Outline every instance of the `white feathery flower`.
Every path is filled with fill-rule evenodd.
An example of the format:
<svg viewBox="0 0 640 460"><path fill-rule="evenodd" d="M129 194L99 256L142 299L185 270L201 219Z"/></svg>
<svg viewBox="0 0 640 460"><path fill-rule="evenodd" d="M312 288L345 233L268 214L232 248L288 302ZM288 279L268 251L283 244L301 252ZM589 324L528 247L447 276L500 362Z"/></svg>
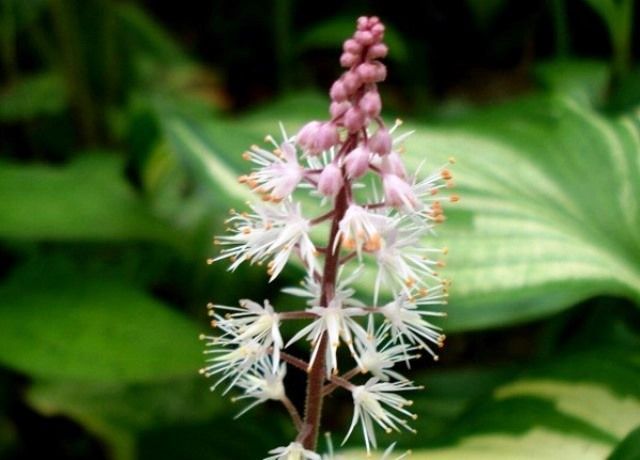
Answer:
<svg viewBox="0 0 640 460"><path fill-rule="evenodd" d="M265 458L264 460L322 460L320 455L312 451L305 449L299 442L293 442L285 447L278 447L268 452L273 455Z"/></svg>
<svg viewBox="0 0 640 460"><path fill-rule="evenodd" d="M402 460L406 458L411 454L411 450L407 451L392 459L391 456L395 447L396 443L392 443L383 453L379 460ZM322 460L348 460L349 457L344 457L341 455L337 455L334 453L333 446L329 439L329 452L322 455Z"/></svg>
<svg viewBox="0 0 640 460"><path fill-rule="evenodd" d="M387 432L394 430L399 431L401 427L413 432L406 421L402 416L414 419L418 417L406 409L412 402L395 393L402 391L422 389L411 382L406 380L398 382L379 382L377 378L372 378L363 385L355 387L351 390L354 404L354 414L350 428L342 444L347 441L359 421L362 425L366 448L369 453L371 446L377 447L373 421Z"/></svg>
<svg viewBox="0 0 640 460"><path fill-rule="evenodd" d="M284 202L276 205L252 204L253 213L234 213L227 221L231 226L232 235L219 236L215 239L216 244L230 247L222 249L221 254L210 262L228 258L232 261L229 270L234 271L244 260L253 263L261 263L269 258L268 271L271 281L277 277L284 267L295 248L311 273L316 267L316 249L309 236L310 222L302 216L299 203Z"/></svg>
<svg viewBox="0 0 640 460"><path fill-rule="evenodd" d="M304 177L304 169L298 162L295 144L289 139L283 131L284 140L279 146L271 136L267 136L266 140L271 142L275 148L272 152L255 145L248 151L243 154L243 158L256 164L258 168L249 175L240 177L239 182L247 184L254 190L261 194L265 200L277 202L290 196Z"/></svg>
<svg viewBox="0 0 640 460"><path fill-rule="evenodd" d="M223 382L230 380L229 384L223 393L224 395L234 386L237 381L257 363L267 356L268 347L251 339L238 344L234 335L219 337L201 335L200 338L207 341L204 353L211 356L206 359L207 364L204 368L200 369L200 374L209 377L220 374L222 376L210 388L212 392ZM228 332L233 331L230 328Z"/></svg>
<svg viewBox="0 0 640 460"><path fill-rule="evenodd" d="M326 365L327 375L338 372L337 350L341 340L347 345L352 355L357 361L357 355L353 346L353 335L362 335L366 333L362 328L352 317L366 314L361 308L356 307L344 308L338 299L334 298L327 307L315 306L306 310L318 317L312 323L300 330L287 344L288 346L305 336L312 343L313 349L309 362L309 368L313 365L320 347L322 338L326 331L328 343L326 350Z"/></svg>
<svg viewBox="0 0 640 460"><path fill-rule="evenodd" d="M441 328L427 321L424 317L442 317L447 315L443 312L421 310L419 306L445 303L443 299L444 295L442 284L426 293L415 297L404 294L377 310L384 315L388 323L392 338L396 342L405 343L405 339L410 343L416 345L425 350L437 361L438 355L434 353L428 343L434 344L438 347L442 347L445 339Z"/></svg>
<svg viewBox="0 0 640 460"><path fill-rule="evenodd" d="M385 215L373 212L355 204L351 204L346 211L344 216L339 223L339 229L336 238L336 245L340 240L344 248L348 250L356 250L360 259L362 250L369 251L374 251L380 248L381 244L381 235L387 228L393 224L393 219Z"/></svg>
<svg viewBox="0 0 640 460"><path fill-rule="evenodd" d="M280 352L284 344L279 328L280 322L280 315L276 313L268 300L264 299L264 306L247 299L241 299L238 307L208 304L209 315L214 317L216 326L232 337L231 343L241 344L250 341L254 341L266 347L273 347L273 367L274 371L278 368L280 359ZM215 308L230 311L223 316L215 313Z"/></svg>
<svg viewBox="0 0 640 460"><path fill-rule="evenodd" d="M359 360L364 371L370 373L375 377L383 381L388 381L392 378L398 380L407 380L403 375L393 370L394 365L403 361L407 363L407 367L410 359L419 358L421 355L413 353L417 348L387 340L389 325L387 324L380 327L375 332L373 315L370 315L368 325L366 337L357 337L356 346L358 350Z"/></svg>
<svg viewBox="0 0 640 460"><path fill-rule="evenodd" d="M408 294L414 288L428 288L435 283L441 282L434 268L442 265L442 261L432 259L433 254L446 254L446 249L425 247L421 239L430 232L430 229L410 223L406 225L407 219L400 218L395 220L395 225L387 229L383 236L381 245L375 252L378 270L374 286L374 304L377 304L380 289L383 284L389 287L395 295L398 287Z"/></svg>
<svg viewBox="0 0 640 460"><path fill-rule="evenodd" d="M342 274L346 266L341 266L338 271L335 289L334 298L341 303L343 307L366 307L363 302L353 297L356 292L351 286L357 278L361 276L364 266L360 265L347 277L342 280ZM306 298L307 305L311 307L319 305L321 296L321 284L320 280L313 276L306 276L301 283L301 287L291 287L281 290L285 293L299 297Z"/></svg>
<svg viewBox="0 0 640 460"><path fill-rule="evenodd" d="M282 363L278 369L274 373L272 363L266 358L257 363L250 371L243 374L241 378L237 381L236 386L240 388L244 391L243 395L233 398L234 402L240 400L250 398L256 399L234 417L238 418L254 407L268 400L283 400L286 396L285 388L283 381L286 374L286 364Z"/></svg>

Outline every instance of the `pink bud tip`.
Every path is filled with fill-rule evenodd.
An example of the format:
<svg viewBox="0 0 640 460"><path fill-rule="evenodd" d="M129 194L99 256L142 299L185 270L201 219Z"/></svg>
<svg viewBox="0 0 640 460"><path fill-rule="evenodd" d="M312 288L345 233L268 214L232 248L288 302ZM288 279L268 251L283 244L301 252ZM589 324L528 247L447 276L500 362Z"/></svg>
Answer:
<svg viewBox="0 0 640 460"><path fill-rule="evenodd" d="M354 33L354 38L360 45L365 46L369 46L373 44L375 40L373 35L370 31L366 30L359 30Z"/></svg>
<svg viewBox="0 0 640 460"><path fill-rule="evenodd" d="M388 47L383 43L377 43L370 47L367 53L367 59L373 60L383 58L387 56L388 52Z"/></svg>
<svg viewBox="0 0 640 460"><path fill-rule="evenodd" d="M381 127L368 141L368 146L371 151L380 155L386 155L391 152L392 144L392 140L391 136L387 130Z"/></svg>
<svg viewBox="0 0 640 460"><path fill-rule="evenodd" d="M333 84L330 90L330 96L333 101L340 102L346 100L348 95L345 86L340 80L336 80Z"/></svg>
<svg viewBox="0 0 640 460"><path fill-rule="evenodd" d="M380 96L377 90L371 90L366 92L360 101L359 105L362 110L370 117L375 117L380 114L382 105Z"/></svg>
<svg viewBox="0 0 640 460"><path fill-rule="evenodd" d="M345 53L360 54L362 51L362 45L361 45L354 39L348 39L344 42L343 47L343 49Z"/></svg>
<svg viewBox="0 0 640 460"><path fill-rule="evenodd" d="M368 19L366 16L362 16L357 19L357 29L359 30L363 30L367 28L368 24Z"/></svg>
<svg viewBox="0 0 640 460"><path fill-rule="evenodd" d="M349 68L355 65L359 60L359 56L355 54L347 52L346 52L341 55L340 60L340 64L342 67Z"/></svg>
<svg viewBox="0 0 640 460"><path fill-rule="evenodd" d="M377 74L377 70L375 65L368 62L366 62L359 65L356 70L361 80L365 83L372 83L376 81Z"/></svg>
<svg viewBox="0 0 640 460"><path fill-rule="evenodd" d="M353 178L358 178L364 175L367 171L369 166L370 152L366 147L362 146L351 151L345 158L345 167L348 177Z"/></svg>
<svg viewBox="0 0 640 460"><path fill-rule="evenodd" d="M383 185L386 203L391 206L398 207L406 207L410 209L415 209L417 202L416 198L409 184L404 180L393 174L385 174L383 177Z"/></svg>
<svg viewBox="0 0 640 460"><path fill-rule="evenodd" d="M342 80L343 85L348 94L351 95L355 93L358 89L361 86L362 82L359 76L356 72L352 71L348 71L343 75Z"/></svg>
<svg viewBox="0 0 640 460"><path fill-rule="evenodd" d="M377 61L376 61L372 64L375 68L375 72L374 81L376 82L380 82L385 80L387 75L387 70L385 65Z"/></svg>
<svg viewBox="0 0 640 460"><path fill-rule="evenodd" d="M332 196L336 195L343 185L344 181L340 168L333 163L329 163L324 169L320 175L318 182L318 191L325 196Z"/></svg>
<svg viewBox="0 0 640 460"><path fill-rule="evenodd" d="M348 101L338 102L333 101L330 105L329 111L332 118L332 120L336 120L343 116L352 105Z"/></svg>
<svg viewBox="0 0 640 460"><path fill-rule="evenodd" d="M356 107L351 107L345 114L344 118L343 123L345 127L348 131L353 133L359 131L364 127L366 120L365 115L363 111Z"/></svg>
<svg viewBox="0 0 640 460"><path fill-rule="evenodd" d="M396 152L391 151L390 153L386 155L382 158L382 162L380 168L384 174L392 174L404 179L407 175L406 170L402 161L399 154Z"/></svg>

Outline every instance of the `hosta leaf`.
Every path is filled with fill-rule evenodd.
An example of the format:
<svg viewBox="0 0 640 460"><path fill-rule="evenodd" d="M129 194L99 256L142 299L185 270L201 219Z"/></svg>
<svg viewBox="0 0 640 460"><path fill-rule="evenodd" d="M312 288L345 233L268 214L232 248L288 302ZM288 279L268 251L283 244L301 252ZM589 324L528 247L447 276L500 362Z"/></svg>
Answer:
<svg viewBox="0 0 640 460"><path fill-rule="evenodd" d="M534 365L512 380L498 385L484 398L479 399L447 427L442 428L439 436L432 433L427 440L419 436L429 424L429 400L420 394L411 410L423 415L414 424L418 430L418 436L403 435L398 445L413 447L415 458L433 459L468 458L473 460L494 458L503 459L527 457L545 459L601 459L606 457L622 439L626 437L640 421L640 391L636 383L640 377L640 366L634 362L638 357L637 353L626 350L604 350L565 355L548 362ZM345 459L364 459L366 454L346 453ZM429 449L419 448L429 444Z"/></svg>
<svg viewBox="0 0 640 460"><path fill-rule="evenodd" d="M102 153L82 156L67 166L26 165L7 163L0 164L0 237L8 239L77 240L162 240L170 242L175 240L165 224L151 215L148 209L125 181L123 160L115 155Z"/></svg>
<svg viewBox="0 0 640 460"><path fill-rule="evenodd" d="M517 323L551 314L592 296L608 294L640 299L640 175L640 127L637 113L611 121L570 98L536 96L456 124L405 127L416 131L407 141L405 158L411 171L426 160L425 170L443 164L453 155L458 163L452 167L461 199L460 203L448 207L450 219L438 230L439 236L427 243L450 248L446 273L453 281L446 329L450 331L473 329ZM267 111L269 119L257 116L248 118L241 128L228 123L214 131L211 124L175 117L166 125L174 146L212 194L229 201L228 206L240 206L245 195L233 179L240 152L238 137L247 136L247 131L256 133L245 141L246 146L259 140L258 133L276 132L278 117L292 133L303 123L295 117L295 103L287 107L281 106L282 116ZM370 264L369 275L360 278L359 288L371 291L374 266Z"/></svg>
<svg viewBox="0 0 640 460"><path fill-rule="evenodd" d="M54 379L71 379L94 382L142 382L193 374L201 366L201 349L197 339L200 331L190 320L146 294L139 288L117 279L106 278L65 269L56 270L45 263L40 264L36 261L17 268L0 287L0 363L30 376Z"/></svg>

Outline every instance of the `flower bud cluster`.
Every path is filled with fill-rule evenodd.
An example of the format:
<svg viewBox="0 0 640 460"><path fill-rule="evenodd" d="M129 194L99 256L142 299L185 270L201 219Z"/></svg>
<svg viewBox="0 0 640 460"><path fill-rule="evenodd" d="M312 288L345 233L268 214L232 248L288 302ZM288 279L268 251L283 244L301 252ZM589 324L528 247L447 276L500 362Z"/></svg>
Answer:
<svg viewBox="0 0 640 460"><path fill-rule="evenodd" d="M290 458L321 459L314 451L322 398L339 387L350 392L355 408L348 438L358 423L362 424L366 448L376 447L375 424L386 431L409 429L408 420L416 417L408 409L411 402L399 394L419 388L395 368L419 357L423 351L437 359L436 349L443 346L444 334L430 319L446 315L438 307L446 303L449 283L439 275L447 249L424 245L436 225L444 221L442 200L457 201L457 196L441 193L453 185L451 173L444 165L422 179L408 172L402 159L403 143L410 133L399 134L400 120L388 129L380 115L382 104L377 84L386 78L387 68L379 61L389 52L383 40L385 27L377 17L360 17L353 36L345 41L340 63L346 70L331 87L330 120L307 122L293 137L282 128L282 141L267 136L271 149L254 146L242 156L255 165L252 172L238 179L260 197L247 212L232 211L227 221L229 234L214 239L223 248L212 261L228 259L232 271L245 262L266 266L271 281L277 277L291 258L296 258L307 270L301 287L284 289L286 293L303 298L308 307L297 311L279 311L266 300L262 304L246 299L236 306L209 305L212 324L220 333L202 338L206 341L207 364L201 373L218 378L212 389L224 382L227 391L235 387L244 393L235 399L249 399L253 401L243 412L267 400L281 401L298 429L298 436L290 445L272 450L269 459ZM284 383L288 365L308 373L307 408L303 418L287 397ZM362 279L367 261L376 271L371 279L372 298L367 301L356 298L353 284ZM304 320L308 322L285 343L279 328L285 320ZM310 355L306 360L293 355L289 350L304 340L309 343ZM314 228L329 223L329 238L318 241ZM341 374L344 358L340 353L341 346L351 357L352 369ZM371 374L363 381L361 374Z"/></svg>

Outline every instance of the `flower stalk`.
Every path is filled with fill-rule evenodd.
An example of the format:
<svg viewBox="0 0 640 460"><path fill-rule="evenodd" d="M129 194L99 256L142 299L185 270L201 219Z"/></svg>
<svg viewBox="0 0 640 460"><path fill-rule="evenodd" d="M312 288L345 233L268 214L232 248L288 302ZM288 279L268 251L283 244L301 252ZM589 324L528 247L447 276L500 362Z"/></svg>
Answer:
<svg viewBox="0 0 640 460"><path fill-rule="evenodd" d="M301 287L287 288L283 292L305 299L308 309L281 312L266 300L261 304L243 298L239 307L210 305L213 326L220 332L215 336L202 336L207 342L207 365L200 373L218 378L212 389L225 382L225 392L234 387L245 391L237 400L254 399L241 413L269 399L282 402L299 434L289 445L271 450L269 459L292 458L321 459L316 450L324 397L338 388L351 392L355 411L345 441L360 422L367 450L377 447L374 425L388 431L403 429L412 431L407 420L416 416L406 409L412 402L398 393L422 389L393 369L397 365L420 357L419 349L438 359L433 347L440 348L445 340L440 328L428 320L446 314L427 309L447 303L448 284L436 271L444 262L433 258L447 253L445 249L425 247L424 240L433 236L433 227L445 219L439 195L453 184L451 173L444 166L422 179L408 173L400 156L406 134L394 136L400 121L388 130L381 116L382 102L376 85L386 78L386 67L379 61L389 52L384 42L384 26L377 17L360 17L353 36L345 41L340 63L346 70L330 89L329 121L310 121L292 138L282 129L283 142L267 137L274 150L254 146L242 156L256 165L254 171L238 179L261 198L246 212L233 212L228 220L230 235L217 237L214 242L223 248L212 261L230 259L230 271L245 262L266 265L270 281L277 278L291 258L296 256L308 272ZM285 378L288 365L308 373L303 417L286 394ZM377 268L370 303L357 299L353 284L362 277L367 259ZM295 320L309 321L285 344L280 332L281 321ZM284 350L302 339L311 343L308 362ZM339 346L346 346L356 367L343 374L339 374ZM320 202L313 218L304 216L308 202L297 198L304 191ZM328 224L328 238L321 242L311 237L311 228ZM363 190L373 183L368 198L363 199ZM357 265L349 274L346 266ZM370 374L363 382L361 375Z"/></svg>

